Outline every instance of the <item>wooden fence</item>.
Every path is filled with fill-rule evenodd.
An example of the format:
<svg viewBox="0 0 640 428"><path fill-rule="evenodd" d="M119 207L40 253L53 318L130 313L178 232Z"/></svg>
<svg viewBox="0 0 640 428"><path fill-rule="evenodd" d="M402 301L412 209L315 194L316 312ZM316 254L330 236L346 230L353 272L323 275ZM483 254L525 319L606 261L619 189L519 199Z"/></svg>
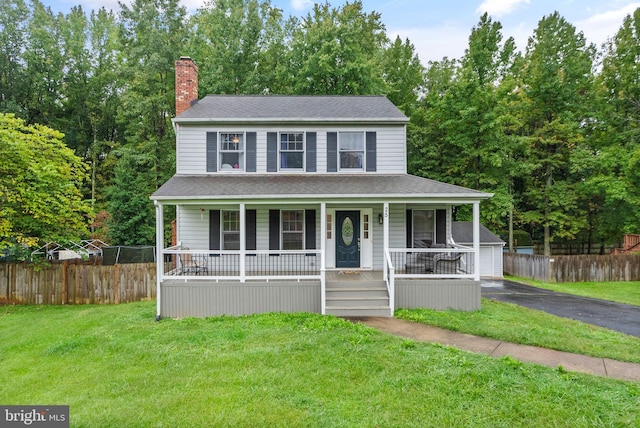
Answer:
<svg viewBox="0 0 640 428"><path fill-rule="evenodd" d="M136 264L124 264L109 266L76 264L72 262L64 262L56 265L38 265L23 263L0 263L0 304L115 304L156 298L156 263Z"/></svg>
<svg viewBox="0 0 640 428"><path fill-rule="evenodd" d="M558 256L546 257L548 256L504 253L503 268L505 274L548 282L597 282L620 281L640 281L640 254L596 256L594 255Z"/></svg>

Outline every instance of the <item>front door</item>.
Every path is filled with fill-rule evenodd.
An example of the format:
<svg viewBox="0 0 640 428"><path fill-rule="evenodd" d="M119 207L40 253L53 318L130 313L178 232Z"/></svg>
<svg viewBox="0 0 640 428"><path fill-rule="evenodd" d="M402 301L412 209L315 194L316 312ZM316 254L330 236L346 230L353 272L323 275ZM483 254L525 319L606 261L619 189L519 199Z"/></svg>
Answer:
<svg viewBox="0 0 640 428"><path fill-rule="evenodd" d="M336 211L336 230L335 234L336 238L336 268L360 268L360 211Z"/></svg>

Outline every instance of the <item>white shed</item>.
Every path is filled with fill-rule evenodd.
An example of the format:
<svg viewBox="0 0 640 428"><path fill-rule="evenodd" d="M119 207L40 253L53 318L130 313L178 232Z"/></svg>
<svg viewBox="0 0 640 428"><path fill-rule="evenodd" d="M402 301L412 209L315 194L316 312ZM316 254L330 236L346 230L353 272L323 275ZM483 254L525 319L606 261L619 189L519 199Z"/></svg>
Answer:
<svg viewBox="0 0 640 428"><path fill-rule="evenodd" d="M481 277L503 277L503 249L505 242L484 226L480 224L480 273ZM452 222L452 236L456 244L472 246L473 238L473 226L472 222Z"/></svg>

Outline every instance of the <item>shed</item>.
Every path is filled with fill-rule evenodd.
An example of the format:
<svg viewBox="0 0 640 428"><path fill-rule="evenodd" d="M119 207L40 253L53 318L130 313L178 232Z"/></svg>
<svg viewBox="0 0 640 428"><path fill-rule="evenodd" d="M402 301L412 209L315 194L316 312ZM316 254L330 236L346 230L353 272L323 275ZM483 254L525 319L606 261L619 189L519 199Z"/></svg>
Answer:
<svg viewBox="0 0 640 428"><path fill-rule="evenodd" d="M505 242L498 236L492 232L483 225L480 225L480 277L503 277L503 249ZM473 226L472 222L452 222L452 236L456 244L465 245L470 245L473 241Z"/></svg>

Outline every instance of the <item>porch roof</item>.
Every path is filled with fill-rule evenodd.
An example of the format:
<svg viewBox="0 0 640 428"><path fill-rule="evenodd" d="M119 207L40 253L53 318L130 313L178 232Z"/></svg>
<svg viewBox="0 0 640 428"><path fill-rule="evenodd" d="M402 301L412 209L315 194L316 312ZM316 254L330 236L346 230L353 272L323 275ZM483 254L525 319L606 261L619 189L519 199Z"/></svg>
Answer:
<svg viewBox="0 0 640 428"><path fill-rule="evenodd" d="M492 194L482 192L407 174L247 174L243 175L227 174L223 175L175 175L162 186L150 197L154 200L165 201L208 200L332 200L371 200L377 198L403 200L430 199L458 201L462 203L490 198Z"/></svg>

